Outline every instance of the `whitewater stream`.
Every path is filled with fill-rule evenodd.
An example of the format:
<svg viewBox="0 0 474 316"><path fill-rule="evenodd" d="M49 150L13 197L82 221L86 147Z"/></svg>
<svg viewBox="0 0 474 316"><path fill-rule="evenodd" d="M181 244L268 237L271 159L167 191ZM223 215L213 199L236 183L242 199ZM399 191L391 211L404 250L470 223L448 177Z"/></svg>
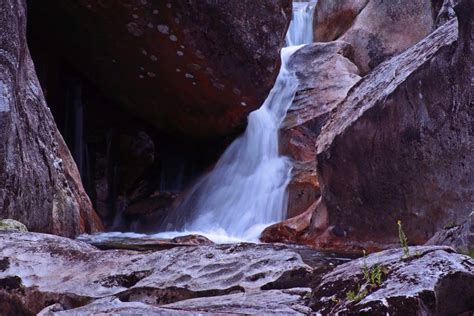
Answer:
<svg viewBox="0 0 474 316"><path fill-rule="evenodd" d="M315 2L294 2L292 19L286 37L287 46L281 50L281 67L274 86L262 106L249 114L247 127L243 135L236 139L227 149L216 164L213 170L199 180L184 195L179 205L164 221L159 233L151 236L158 238L171 238L184 235L195 234L203 235L218 243L249 241L258 242L258 238L265 227L285 219L287 207L287 186L291 177L291 160L279 154L278 131L288 109L291 105L298 85L296 76L286 68L292 54L302 46L313 42L312 31L313 11L315 6ZM139 237L140 234L105 233L100 238L108 236Z"/></svg>

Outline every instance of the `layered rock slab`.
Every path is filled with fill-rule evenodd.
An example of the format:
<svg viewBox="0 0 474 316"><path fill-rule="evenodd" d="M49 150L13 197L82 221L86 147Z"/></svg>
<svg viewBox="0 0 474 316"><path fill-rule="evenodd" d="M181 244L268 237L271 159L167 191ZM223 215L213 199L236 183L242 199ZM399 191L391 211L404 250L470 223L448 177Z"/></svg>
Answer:
<svg viewBox="0 0 474 316"><path fill-rule="evenodd" d="M21 0L7 0L0 4L0 22L2 30L0 37L0 218L9 218L17 220L25 224L29 230L56 234L72 237L85 232L93 232L101 229L102 225L92 206L90 201L83 188L78 170L45 102L26 43L26 2Z"/></svg>
<svg viewBox="0 0 474 316"><path fill-rule="evenodd" d="M155 252L140 252L121 250L102 251L85 243L51 235L32 233L0 233L0 305L7 314L34 314L54 303L59 303L66 309L80 307L104 297L113 296L124 302L138 302L154 305L160 305L197 297L217 296L233 293L302 287L307 286L311 279L312 269L303 262L299 254L283 246L274 246L243 244L212 246L195 246L181 247Z"/></svg>

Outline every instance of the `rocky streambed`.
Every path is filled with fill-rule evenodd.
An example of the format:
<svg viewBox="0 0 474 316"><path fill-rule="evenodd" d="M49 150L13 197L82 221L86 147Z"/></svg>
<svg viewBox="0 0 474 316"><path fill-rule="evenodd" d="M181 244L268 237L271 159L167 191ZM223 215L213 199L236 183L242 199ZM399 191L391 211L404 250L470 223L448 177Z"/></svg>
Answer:
<svg viewBox="0 0 474 316"><path fill-rule="evenodd" d="M0 232L0 309L3 315L101 315L124 314L156 315L221 314L304 314L319 313L328 314L339 312L346 314L365 312L396 315L423 314L450 315L474 311L474 260L445 246L431 246L409 247L410 256L404 257L403 249L393 249L356 259L319 252L306 247L271 244L194 245L187 243L161 249L141 251L121 249L102 250L85 242L47 234L24 232ZM380 283L373 283L365 278L365 271L381 267Z"/></svg>

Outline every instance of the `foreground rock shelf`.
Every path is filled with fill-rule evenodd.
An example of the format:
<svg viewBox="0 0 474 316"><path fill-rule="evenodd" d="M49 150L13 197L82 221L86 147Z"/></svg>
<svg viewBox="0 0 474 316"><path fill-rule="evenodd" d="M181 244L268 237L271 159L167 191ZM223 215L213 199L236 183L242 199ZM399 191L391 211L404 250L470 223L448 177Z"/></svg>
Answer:
<svg viewBox="0 0 474 316"><path fill-rule="evenodd" d="M405 312L457 312L474 311L473 300L474 261L470 257L458 254L448 247L410 247L411 257L403 259L403 250L390 250L354 260L345 259L306 248L266 244L249 244L185 246L158 251L102 250L83 242L46 234L19 232L1 232L0 237L0 310L6 315L75 315L136 313L150 315L183 315L196 313L251 314L271 313L290 314L308 314L314 311L334 312L338 311L350 313L366 310L385 312L401 315ZM346 299L346 293L357 286L368 287L363 283L362 270L363 266L383 265L388 271L379 287L371 289L364 298L357 302Z"/></svg>

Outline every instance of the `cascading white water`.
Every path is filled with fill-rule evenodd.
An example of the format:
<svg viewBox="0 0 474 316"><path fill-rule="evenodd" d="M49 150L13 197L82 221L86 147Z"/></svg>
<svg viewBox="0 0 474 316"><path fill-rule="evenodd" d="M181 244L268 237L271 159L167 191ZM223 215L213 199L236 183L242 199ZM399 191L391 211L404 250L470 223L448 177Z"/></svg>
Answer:
<svg viewBox="0 0 474 316"><path fill-rule="evenodd" d="M313 15L317 2L318 1L314 0L309 2L299 2L293 1L293 14L291 22L288 30L286 36L286 46L293 46L297 45L308 44L313 42L313 30L312 26L313 22Z"/></svg>
<svg viewBox="0 0 474 316"><path fill-rule="evenodd" d="M287 202L286 188L290 180L291 164L288 158L279 155L278 140L278 130L294 97L298 83L294 74L288 71L287 64L290 56L303 45L312 42L312 18L315 2L294 2L292 20L286 37L287 47L283 48L281 54L281 68L274 86L261 108L249 114L247 129L244 134L233 142L218 161L214 169L191 188L177 212L183 211L191 213L184 223L184 231L189 232L196 232L216 239L216 235L223 235L231 239L246 240L256 240L265 226L285 219ZM174 229L172 221L167 228Z"/></svg>
<svg viewBox="0 0 474 316"><path fill-rule="evenodd" d="M300 46L284 47L281 54L282 65L275 84L265 102L260 108L249 115L247 128L244 134L233 142L227 149L217 163L214 169L193 186L180 206L177 212L192 210L183 228L188 232L198 232L205 235L214 234L223 234L231 238L244 239L256 239L264 227L269 224L284 219L286 210L286 188L290 179L291 163L287 158L279 155L278 142L278 133L279 127L293 99L298 84L294 75L287 70L286 65L290 56Z"/></svg>
<svg viewBox="0 0 474 316"><path fill-rule="evenodd" d="M168 238L188 234L202 234L216 242L257 241L264 228L285 218L287 205L287 196L286 189L290 180L291 164L288 158L279 155L278 140L278 130L293 100L298 84L295 74L289 71L287 67L290 56L303 45L312 42L312 14L315 2L293 2L294 12L286 38L287 46L281 50L281 68L273 88L262 106L249 115L247 128L243 135L234 141L224 153L212 171L197 182L185 195L178 208L168 216L161 228L164 232L154 235L154 237ZM126 236L139 237L138 233Z"/></svg>

